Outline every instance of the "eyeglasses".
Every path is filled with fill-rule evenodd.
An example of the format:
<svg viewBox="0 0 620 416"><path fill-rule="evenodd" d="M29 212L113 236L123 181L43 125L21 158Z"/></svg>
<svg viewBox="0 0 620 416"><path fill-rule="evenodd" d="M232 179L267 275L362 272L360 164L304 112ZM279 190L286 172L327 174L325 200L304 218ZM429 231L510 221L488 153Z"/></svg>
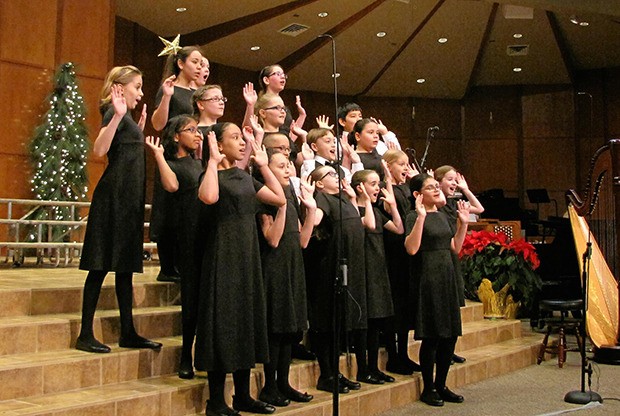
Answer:
<svg viewBox="0 0 620 416"><path fill-rule="evenodd" d="M436 185L429 185L421 189L424 191L432 191L439 190L441 189L439 184L434 184Z"/></svg>
<svg viewBox="0 0 620 416"><path fill-rule="evenodd" d="M204 98L199 100L200 101L216 102L220 101L224 103L228 102L226 97L219 96L215 96L217 97Z"/></svg>
<svg viewBox="0 0 620 416"><path fill-rule="evenodd" d="M291 151L291 147L287 146L275 146L268 149L271 149L276 150L282 153L289 153L289 155Z"/></svg>
<svg viewBox="0 0 620 416"><path fill-rule="evenodd" d="M334 171L329 171L318 180L322 180L326 177L329 176L333 178L337 178L338 176L338 174Z"/></svg>
<svg viewBox="0 0 620 416"><path fill-rule="evenodd" d="M197 127L192 126L178 131L178 133L185 132L190 132L191 134L195 134L200 131L199 130Z"/></svg>
<svg viewBox="0 0 620 416"><path fill-rule="evenodd" d="M284 77L284 79L288 79L288 75L283 72L279 71L275 71L268 75L268 77L275 75L279 77Z"/></svg>
<svg viewBox="0 0 620 416"><path fill-rule="evenodd" d="M270 107L264 109L267 110L276 110L280 112L287 110L285 106L278 105Z"/></svg>

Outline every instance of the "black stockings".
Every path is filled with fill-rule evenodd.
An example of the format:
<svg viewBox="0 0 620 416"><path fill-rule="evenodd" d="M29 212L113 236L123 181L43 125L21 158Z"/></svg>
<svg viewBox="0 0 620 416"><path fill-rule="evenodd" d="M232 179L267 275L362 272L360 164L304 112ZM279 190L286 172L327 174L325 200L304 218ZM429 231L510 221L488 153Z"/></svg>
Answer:
<svg viewBox="0 0 620 416"><path fill-rule="evenodd" d="M268 394L288 392L291 388L289 381L289 374L291 358L291 346L294 341L294 337L287 334L269 334L269 350L270 362L264 364L265 384L264 389Z"/></svg>
<svg viewBox="0 0 620 416"><path fill-rule="evenodd" d="M424 389L433 388L440 390L445 387L447 377L451 362L452 356L454 352L457 338L424 338L422 341L419 354L420 358L420 363L424 385ZM436 374L433 381L433 371L436 366Z"/></svg>

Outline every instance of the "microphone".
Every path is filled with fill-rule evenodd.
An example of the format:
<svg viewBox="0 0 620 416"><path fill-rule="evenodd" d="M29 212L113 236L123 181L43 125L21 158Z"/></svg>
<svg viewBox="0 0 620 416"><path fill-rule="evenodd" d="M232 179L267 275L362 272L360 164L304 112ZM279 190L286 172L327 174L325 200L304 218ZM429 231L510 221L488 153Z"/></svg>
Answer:
<svg viewBox="0 0 620 416"><path fill-rule="evenodd" d="M427 130L432 131L436 131L440 130L439 126L434 126L432 127L431 127Z"/></svg>

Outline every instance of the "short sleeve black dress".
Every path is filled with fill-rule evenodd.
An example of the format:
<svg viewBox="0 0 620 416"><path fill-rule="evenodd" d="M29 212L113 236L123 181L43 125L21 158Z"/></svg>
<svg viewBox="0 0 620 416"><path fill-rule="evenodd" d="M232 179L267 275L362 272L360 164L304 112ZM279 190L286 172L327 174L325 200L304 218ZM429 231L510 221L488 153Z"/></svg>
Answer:
<svg viewBox="0 0 620 416"><path fill-rule="evenodd" d="M379 154L375 148L371 153L358 153L361 161L364 166L364 169L373 170L379 175L381 182L384 178L384 171L382 163L382 158Z"/></svg>
<svg viewBox="0 0 620 416"><path fill-rule="evenodd" d="M342 223L343 235L342 256L347 259L348 269L348 293L345 297L347 305L345 312L346 318L343 325L346 330L367 328L367 317L364 250L364 228L357 210L344 194L341 201L338 195L332 195L319 192L315 197L318 208L324 212L324 217L315 232L305 257L310 327L315 331L324 332L332 332L333 301L334 281L339 268L337 253L337 245L341 238L339 212L342 203Z"/></svg>
<svg viewBox="0 0 620 416"><path fill-rule="evenodd" d="M145 153L143 132L128 113L121 119L107 154L108 164L94 191L90 208L80 263L80 269L89 270L123 272L143 272L143 264L145 171ZM114 109L110 106L104 113L102 127L108 125L114 114Z"/></svg>
<svg viewBox="0 0 620 416"><path fill-rule="evenodd" d="M390 281L388 275L385 257L385 251L383 238L384 226L390 220L375 207L373 210L375 218L376 226L374 230L365 229L365 258L366 280L368 319L391 317L394 313ZM365 207L358 207L362 218L365 214Z"/></svg>
<svg viewBox="0 0 620 416"><path fill-rule="evenodd" d="M415 339L432 338L450 338L462 335L460 308L456 271L452 256L451 241L454 234L448 217L442 211L428 212L424 222L421 244L418 252L410 258L410 266L413 302L417 303L414 320ZM406 225L406 234L410 233L416 221L417 213L413 211L407 216Z"/></svg>
<svg viewBox="0 0 620 416"><path fill-rule="evenodd" d="M284 189L287 200L286 218L284 231L277 248L269 246L262 238L262 258L264 285L266 294L267 312L267 323L269 333L284 334L291 334L300 332L307 329L307 313L306 288L304 266L300 241L298 204L295 196L289 186ZM265 213L275 218L278 209L271 206L265 206Z"/></svg>
<svg viewBox="0 0 620 416"><path fill-rule="evenodd" d="M457 198L447 198L446 205L439 209L439 210L443 212L449 217L451 225L455 234L456 231L458 214L457 211ZM460 306L465 306L464 287L464 283L461 265L460 260L457 253L452 252L453 261L455 262L455 269L457 273L457 281L459 288L459 298Z"/></svg>
<svg viewBox="0 0 620 416"><path fill-rule="evenodd" d="M258 202L256 194L264 185L254 179L246 172L235 167L218 171L219 191L218 202L201 211L201 215L209 215L209 230L206 236L206 246L202 261L198 322L195 349L195 368L203 371L216 370L229 373L239 369L250 369L258 362L263 363L268 360L268 350L265 297L256 221Z"/></svg>

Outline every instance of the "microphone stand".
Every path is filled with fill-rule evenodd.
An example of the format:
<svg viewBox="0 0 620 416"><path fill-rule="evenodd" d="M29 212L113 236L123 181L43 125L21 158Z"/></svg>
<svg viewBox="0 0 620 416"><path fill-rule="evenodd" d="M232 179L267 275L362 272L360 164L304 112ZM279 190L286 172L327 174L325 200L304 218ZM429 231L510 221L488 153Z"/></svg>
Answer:
<svg viewBox="0 0 620 416"><path fill-rule="evenodd" d="M340 238L337 242L337 248L338 270L336 274L334 282L333 301L333 317L332 321L333 339L333 352L332 363L335 374L332 392L332 415L337 416L339 413L339 396L340 372L339 368L340 360L340 337L343 312L345 312L344 305L344 295L347 285L347 259L343 257L343 249L342 196L343 198L341 160L343 153L342 145L340 141L338 117L338 95L336 61L336 46L334 37L330 34L326 33L318 36L319 38L326 37L331 40L332 48L332 62L333 66L332 71L334 95L334 99L336 135L336 170L338 175L339 225L339 232Z"/></svg>
<svg viewBox="0 0 620 416"><path fill-rule="evenodd" d="M586 317L588 294L587 284L589 277L589 269L592 251L591 232L588 235L587 246L582 258L583 269L582 270L582 294L583 300L581 314L582 312L582 325L580 325L583 331L583 338L580 346L581 362L581 389L568 392L564 398L565 402L576 404L585 404L596 401L602 404L603 400L598 393L591 391L591 382L592 368L587 359L585 345L587 333L586 328ZM585 391L585 379L586 373L588 376L588 383L589 391Z"/></svg>
<svg viewBox="0 0 620 416"><path fill-rule="evenodd" d="M431 139L434 138L435 131L439 129L436 125L435 127L430 127L427 131L427 135L425 149L422 158L420 162L420 166L423 170L425 166L425 163L430 145ZM421 170L420 173L424 173Z"/></svg>

